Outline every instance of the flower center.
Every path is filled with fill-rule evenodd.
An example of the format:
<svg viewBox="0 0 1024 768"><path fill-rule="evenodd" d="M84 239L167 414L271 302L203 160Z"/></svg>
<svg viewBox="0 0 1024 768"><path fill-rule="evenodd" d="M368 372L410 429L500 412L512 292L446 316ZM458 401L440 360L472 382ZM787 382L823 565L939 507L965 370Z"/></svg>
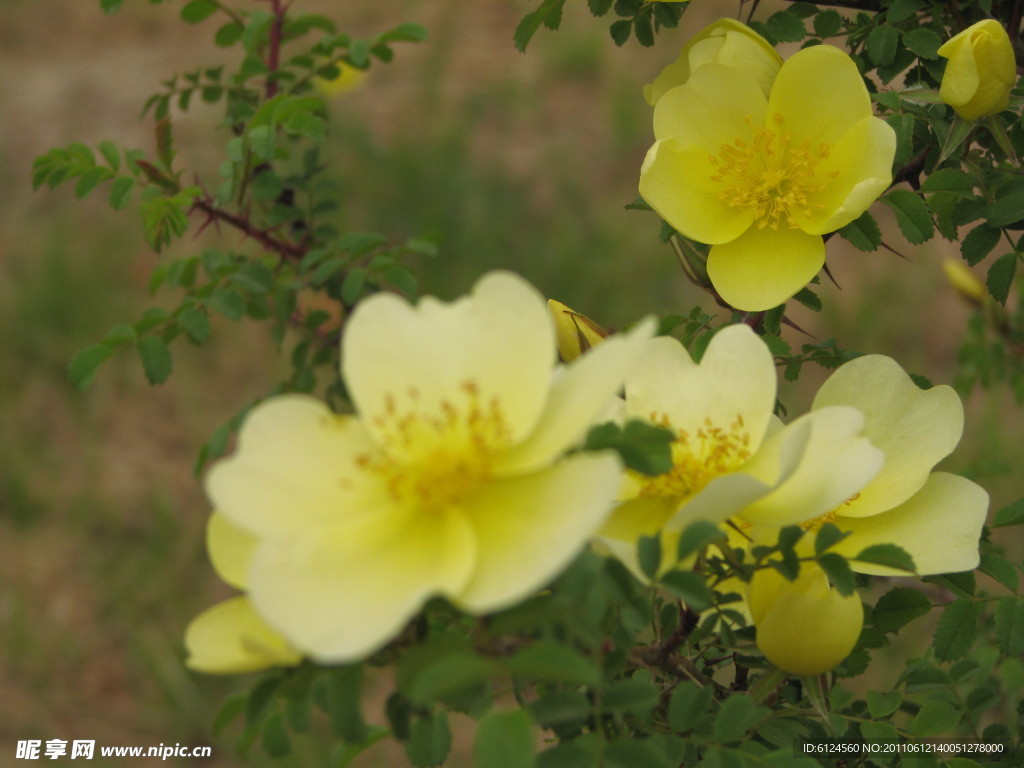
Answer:
<svg viewBox="0 0 1024 768"><path fill-rule="evenodd" d="M826 523L835 523L839 517L843 507L848 505L852 502L859 498L861 494L858 492L853 495L837 508L829 512L812 519L799 523L800 527L807 531L816 532Z"/></svg>
<svg viewBox="0 0 1024 768"><path fill-rule="evenodd" d="M737 137L732 143L722 144L718 154L709 157L718 172L710 178L724 186L718 197L730 207L754 210L757 228L798 228L793 215L807 215L814 209L822 206L813 199L826 185L816 181L817 166L830 155L831 149L825 142L814 146L807 140L795 145L790 134L784 129L782 115L773 112L768 122L774 128L754 126L750 115L744 121L756 131L751 142ZM838 175L838 170L827 174L833 178Z"/></svg>
<svg viewBox="0 0 1024 768"><path fill-rule="evenodd" d="M419 394L414 388L407 393L414 407L406 412L400 411L393 396L386 397L384 414L372 420L378 429L380 450L357 458L356 463L363 470L379 476L393 500L404 507L423 512L440 512L457 506L490 475L496 453L509 444L510 434L497 398L484 401L475 382L469 379L460 385L454 398L442 400L434 411L415 407Z"/></svg>
<svg viewBox="0 0 1024 768"><path fill-rule="evenodd" d="M705 419L704 425L693 434L685 430L676 430L676 437L671 446L673 466L669 471L661 475L643 478L640 496L674 497L682 501L700 491L715 478L732 472L748 460L751 454L749 448L750 438L741 415L737 415L728 428L722 428L713 424L710 419ZM666 415L650 414L650 421L660 426L673 429Z"/></svg>

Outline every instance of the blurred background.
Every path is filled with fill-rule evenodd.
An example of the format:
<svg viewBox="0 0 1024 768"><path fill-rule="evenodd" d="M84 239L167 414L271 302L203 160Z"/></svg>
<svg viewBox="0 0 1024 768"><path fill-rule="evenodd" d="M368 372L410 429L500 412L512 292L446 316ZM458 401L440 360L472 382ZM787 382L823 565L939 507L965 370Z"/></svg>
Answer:
<svg viewBox="0 0 1024 768"><path fill-rule="evenodd" d="M247 760L233 753L237 729L213 740L209 725L225 695L241 683L191 674L183 668L182 629L195 613L228 594L206 562L202 536L209 509L191 466L213 429L276 382L284 366L263 327L223 324L204 348L175 345L175 370L166 386L150 388L134 356L117 355L84 393L66 383L66 362L112 327L173 296L149 298L145 285L158 257L148 251L135 212L113 213L101 195L79 202L71 189L31 191L31 160L56 146L104 141L153 150L152 120L139 120L145 99L178 70L233 62L238 53L213 46L214 20L192 28L177 19L182 0L157 5L131 0L115 16L103 16L97 0L1 0L0 5L0 500L0 764L11 764L18 739L93 739L103 745L213 744L214 756L200 764L221 767L268 764L256 748ZM591 19L583 2L569 2L561 32L540 31L524 56L511 46L514 26L535 4L527 0L388 0L378 3L295 0L299 9L322 12L358 38L409 20L427 26L429 43L398 46L394 63L374 66L361 89L331 101L330 161L344 197L337 224L400 238L428 233L439 237L440 255L416 264L426 292L454 298L490 267L514 268L541 289L608 327L622 327L647 312L684 313L705 298L686 281L671 251L657 241L658 222L652 213L623 210L635 197L640 163L653 137L641 87L675 56L686 38L714 17L736 15L736 0L695 0L680 29L662 34L655 49L612 45L605 20ZM970 311L944 282L940 260L957 249L938 240L916 248L901 239L885 205L873 209L898 252L860 253L837 238L829 244L829 264L841 287L820 286L826 309L820 316L797 307L791 316L818 340L834 335L845 348L892 354L908 369L940 383L954 381L957 352ZM1024 418L1001 384L992 391L969 396L966 439L944 467L967 474L991 490L994 509L1020 497ZM196 101L189 114L172 113L182 166L214 175L225 140L218 109ZM804 411L824 374L808 365L800 385L782 395L793 414ZM362 758L361 766L403 765L398 753L382 745ZM923 652L927 627L897 648L910 656ZM283 765L320 765L315 743ZM190 235L162 258L186 255L202 246ZM121 759L109 765L173 765L175 761ZM891 687L899 668L876 673L875 685ZM794 347L805 339L788 329ZM759 17L778 8L764 2Z"/></svg>

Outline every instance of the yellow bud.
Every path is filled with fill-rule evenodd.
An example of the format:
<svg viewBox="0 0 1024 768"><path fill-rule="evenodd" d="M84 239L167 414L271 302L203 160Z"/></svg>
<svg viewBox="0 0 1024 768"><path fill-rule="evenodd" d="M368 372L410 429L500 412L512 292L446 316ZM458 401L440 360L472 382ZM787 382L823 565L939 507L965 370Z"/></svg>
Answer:
<svg viewBox="0 0 1024 768"><path fill-rule="evenodd" d="M1001 112L1008 106L1010 91L1016 81L1016 64L1013 49L1007 33L1000 23L992 19L987 19L973 25L950 39L938 49L938 54L949 59L941 82L940 93L942 100L953 108L963 119L974 120Z"/></svg>
<svg viewBox="0 0 1024 768"><path fill-rule="evenodd" d="M953 258L946 258L943 262L942 266L947 280L956 292L970 304L974 306L982 306L986 293L985 289L978 277L959 259Z"/></svg>
<svg viewBox="0 0 1024 768"><path fill-rule="evenodd" d="M747 602L757 630L757 645L769 661L782 670L796 675L818 675L834 667L848 656L859 637L863 622L863 609L857 593L844 597L831 587L825 574L817 565L804 563L796 581L790 581L772 569L758 571L748 586Z"/></svg>
<svg viewBox="0 0 1024 768"><path fill-rule="evenodd" d="M607 337L608 333L588 317L575 312L565 305L553 299L548 299L548 306L556 325L559 355L563 362L568 362L578 357Z"/></svg>
<svg viewBox="0 0 1024 768"><path fill-rule="evenodd" d="M783 60L768 41L742 23L730 18L723 18L712 23L696 35L686 44L677 60L664 69L651 84L644 87L644 97L652 108L665 92L688 81L692 72L705 64L716 63L737 69L755 81L767 97Z"/></svg>
<svg viewBox="0 0 1024 768"><path fill-rule="evenodd" d="M344 62L339 61L335 65L339 73L333 77L316 77L313 81L316 88L325 96L329 97L342 95L353 91L361 87L366 77L366 72L356 68Z"/></svg>

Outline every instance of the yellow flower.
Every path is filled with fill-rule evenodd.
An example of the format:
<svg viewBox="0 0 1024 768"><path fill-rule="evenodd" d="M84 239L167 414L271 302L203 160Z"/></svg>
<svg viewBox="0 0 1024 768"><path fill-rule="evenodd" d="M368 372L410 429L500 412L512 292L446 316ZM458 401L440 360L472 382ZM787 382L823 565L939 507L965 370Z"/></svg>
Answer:
<svg viewBox="0 0 1024 768"><path fill-rule="evenodd" d="M781 56L765 39L741 22L726 17L714 22L695 35L685 46L677 60L662 70L652 83L644 87L644 97L651 107L669 90L685 83L696 69L706 64L715 63L735 68L754 80L767 98L774 80L782 64Z"/></svg>
<svg viewBox="0 0 1024 768"><path fill-rule="evenodd" d="M361 303L345 325L342 372L357 415L339 416L314 398L294 394L269 399L252 410L241 430L236 455L218 463L207 476L207 492L219 513L255 539L244 577L248 598L258 615L293 647L320 662L337 663L363 658L392 639L432 596L443 596L466 611L479 614L502 609L537 591L566 566L607 516L621 481L620 460L610 452L566 454L617 391L653 331L653 322L608 340L555 375L555 330L543 298L519 276L493 272L479 281L471 295L448 305L428 297L414 307L394 294L378 294Z"/></svg>
<svg viewBox="0 0 1024 768"><path fill-rule="evenodd" d="M970 304L976 307L982 306L988 294L978 276L972 271L958 258L947 257L943 260L942 267L947 280L956 292Z"/></svg>
<svg viewBox="0 0 1024 768"><path fill-rule="evenodd" d="M671 90L658 101L654 111L655 143L648 153L641 171L639 189L644 199L674 228L691 239L711 245L707 267L711 281L724 300L741 310L765 310L786 301L816 275L824 263L825 249L821 235L836 230L858 217L889 186L895 149L895 132L883 121L872 116L870 98L855 64L845 53L831 46L819 45L798 52L782 65L767 100L755 81L722 64L706 64L696 69L685 84Z"/></svg>
<svg viewBox="0 0 1024 768"><path fill-rule="evenodd" d="M796 581L789 581L773 569L759 570L748 585L747 601L756 629L756 643L768 660L784 671L798 675L818 675L834 667L847 657L858 640L863 622L863 608L857 593L844 597L831 587L823 571L817 565L804 563Z"/></svg>
<svg viewBox="0 0 1024 768"><path fill-rule="evenodd" d="M938 54L949 59L940 86L940 97L967 121L1002 112L1008 106L1010 91L1017 79L1015 56L1007 32L1000 23L992 19L986 19L975 24L953 37L938 49Z"/></svg>
<svg viewBox="0 0 1024 768"><path fill-rule="evenodd" d="M605 339L609 334L592 320L584 315L575 312L565 305L553 299L548 299L548 307L555 321L559 354L560 359L565 363L573 360Z"/></svg>
<svg viewBox="0 0 1024 768"><path fill-rule="evenodd" d="M988 494L975 483L957 475L931 471L958 444L963 428L963 407L957 394L945 384L921 391L895 361L883 355L868 355L853 360L838 368L821 387L814 401L812 413L837 407L852 407L864 415L864 434L885 456L879 471L841 503L823 515L810 513L783 492L771 495L746 508L740 517L751 527L743 532L761 542L773 541L779 526L797 524L814 531L828 521L851 534L831 550L850 558L872 544L897 544L913 557L917 573L924 575L968 571L979 563L978 541L988 508ZM862 573L899 576L900 571L854 561L851 566Z"/></svg>
<svg viewBox="0 0 1024 768"><path fill-rule="evenodd" d="M296 651L256 613L247 597L239 596L220 603L208 609L195 618L186 630L185 643L189 655L185 664L193 670L213 674L235 674L258 671L275 666L291 666L301 662L301 655ZM215 570L227 583L244 590L246 586L246 573L257 541L250 535L233 525L221 515L215 513L210 519L207 528L207 547Z"/></svg>
<svg viewBox="0 0 1024 768"><path fill-rule="evenodd" d="M314 86L325 96L330 97L346 94L356 90L362 86L366 78L366 71L357 68L343 61L337 61L334 66L338 73L333 75L315 77L313 81Z"/></svg>
<svg viewBox="0 0 1024 768"><path fill-rule="evenodd" d="M776 503L790 505L810 515L826 514L863 487L878 472L883 456L863 435L863 417L857 409L844 406L824 407L785 426L773 416L777 378L773 357L763 342L745 325L733 325L716 333L699 364L692 362L684 347L672 338L662 337L650 341L645 355L626 379L624 416L645 419L676 432L672 447L673 469L653 478L628 472L621 503L600 533L600 542L636 572L635 549L638 537L661 532L670 553L681 531L695 519L723 522L754 506L773 510ZM675 564L667 557L664 569Z"/></svg>

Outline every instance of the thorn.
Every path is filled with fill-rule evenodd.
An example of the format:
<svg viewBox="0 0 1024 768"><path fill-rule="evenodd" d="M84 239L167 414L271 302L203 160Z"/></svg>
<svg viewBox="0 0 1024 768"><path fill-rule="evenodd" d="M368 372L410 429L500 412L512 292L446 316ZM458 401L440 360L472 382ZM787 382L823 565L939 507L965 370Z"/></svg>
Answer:
<svg viewBox="0 0 1024 768"><path fill-rule="evenodd" d="M842 291L842 288L833 275L830 270L827 264L823 265L823 270L826 275L833 284L838 290Z"/></svg>
<svg viewBox="0 0 1024 768"><path fill-rule="evenodd" d="M910 263L912 260L882 241L881 244L882 247L894 254L900 258Z"/></svg>
<svg viewBox="0 0 1024 768"><path fill-rule="evenodd" d="M817 337L804 329L797 324L788 317L783 316L781 320L782 323L790 327L803 334L809 338L816 339Z"/></svg>

